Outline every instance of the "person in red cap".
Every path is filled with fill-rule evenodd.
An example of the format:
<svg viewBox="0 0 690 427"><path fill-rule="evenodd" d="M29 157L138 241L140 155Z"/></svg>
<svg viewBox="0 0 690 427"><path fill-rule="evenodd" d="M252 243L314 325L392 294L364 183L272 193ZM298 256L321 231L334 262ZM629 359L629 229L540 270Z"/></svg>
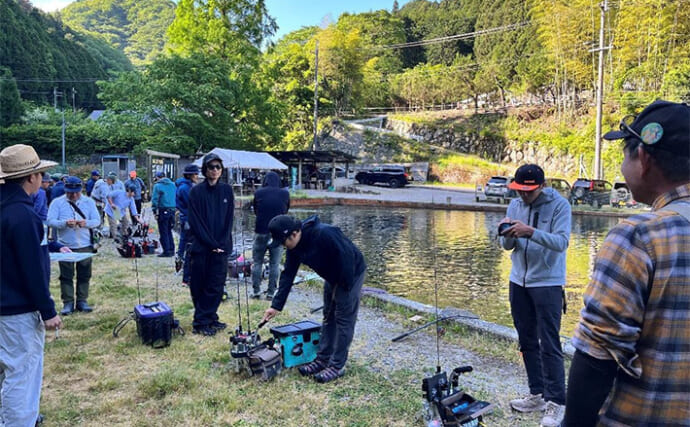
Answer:
<svg viewBox="0 0 690 427"><path fill-rule="evenodd" d="M509 224L508 228L501 227L501 243L504 249L512 251L511 257L512 265L509 281L509 295L511 310L528 379L530 395L510 401L512 409L521 412L545 411L540 425L547 427L559 427L565 414L565 379L562 348L560 342L561 311L564 306L564 287L566 279L566 253L571 232L571 208L569 202L553 189L545 186L544 170L536 164L526 164L517 169L514 180L508 187L517 191L520 197L512 200L500 225Z"/></svg>

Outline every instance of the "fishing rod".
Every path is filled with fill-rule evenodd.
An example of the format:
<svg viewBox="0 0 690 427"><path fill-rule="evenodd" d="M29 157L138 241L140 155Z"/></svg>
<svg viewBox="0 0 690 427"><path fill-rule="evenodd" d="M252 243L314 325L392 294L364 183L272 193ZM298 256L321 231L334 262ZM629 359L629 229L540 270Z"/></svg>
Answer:
<svg viewBox="0 0 690 427"><path fill-rule="evenodd" d="M476 316L460 315L449 315L451 316L446 316L438 318L407 332L393 338L391 342L397 342L411 335L432 325L445 321L459 318L470 319L475 320L480 318Z"/></svg>

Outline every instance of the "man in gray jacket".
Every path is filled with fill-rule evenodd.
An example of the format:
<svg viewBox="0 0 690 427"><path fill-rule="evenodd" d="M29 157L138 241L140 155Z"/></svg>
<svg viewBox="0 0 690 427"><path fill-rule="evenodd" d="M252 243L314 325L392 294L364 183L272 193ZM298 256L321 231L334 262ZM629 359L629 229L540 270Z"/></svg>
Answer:
<svg viewBox="0 0 690 427"><path fill-rule="evenodd" d="M518 335L520 348L527 374L531 395L510 401L512 409L522 412L545 411L541 424L545 427L555 427L560 425L565 413L565 379L563 357L559 336L566 275L566 253L571 232L571 210L569 202L552 188L545 188L544 172L538 165L526 164L517 169L514 180L508 187L517 191L520 197L512 200L501 223L510 225L501 227L501 243L504 249L513 251L511 255L512 267L509 280L511 312Z"/></svg>

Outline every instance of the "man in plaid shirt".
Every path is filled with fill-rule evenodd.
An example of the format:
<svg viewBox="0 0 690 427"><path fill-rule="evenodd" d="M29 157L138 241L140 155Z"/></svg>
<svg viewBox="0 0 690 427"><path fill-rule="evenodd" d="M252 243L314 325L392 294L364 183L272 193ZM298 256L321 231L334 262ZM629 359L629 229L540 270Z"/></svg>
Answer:
<svg viewBox="0 0 690 427"><path fill-rule="evenodd" d="M610 231L597 255L590 283L585 293L581 320L574 334L573 343L577 350L570 369L566 405L565 426L605 425L610 426L690 426L690 106L657 100L635 117L624 117L619 130L607 133L604 138L610 140L624 139L624 157L621 170L635 200L651 205L651 212L633 216L621 222Z"/></svg>

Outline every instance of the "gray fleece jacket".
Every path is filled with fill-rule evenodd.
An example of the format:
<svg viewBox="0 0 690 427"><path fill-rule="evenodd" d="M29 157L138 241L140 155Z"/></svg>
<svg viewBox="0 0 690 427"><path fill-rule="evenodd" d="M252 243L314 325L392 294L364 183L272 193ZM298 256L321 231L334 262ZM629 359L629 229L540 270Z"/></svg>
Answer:
<svg viewBox="0 0 690 427"><path fill-rule="evenodd" d="M501 237L501 243L504 249L513 251L511 255L512 265L510 276L510 281L519 285L527 287L564 286L566 282L566 253L571 232L571 208L569 202L553 189L547 186L531 205L527 205L519 197L512 200L507 210L506 216L512 219L520 220L536 229L531 238L521 238Z"/></svg>

